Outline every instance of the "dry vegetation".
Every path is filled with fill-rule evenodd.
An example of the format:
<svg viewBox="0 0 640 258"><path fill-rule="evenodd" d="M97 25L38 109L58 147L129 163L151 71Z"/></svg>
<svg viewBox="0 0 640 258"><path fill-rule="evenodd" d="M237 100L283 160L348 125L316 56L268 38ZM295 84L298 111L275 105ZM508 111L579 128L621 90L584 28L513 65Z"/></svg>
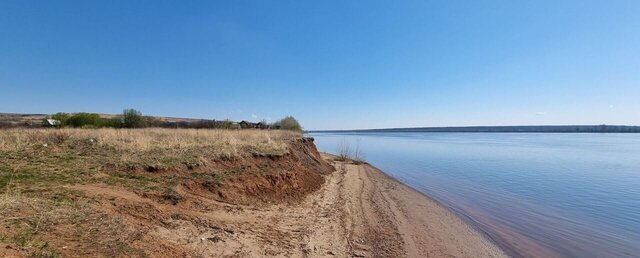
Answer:
<svg viewBox="0 0 640 258"><path fill-rule="evenodd" d="M288 152L288 145L291 140L301 138L301 134L289 131L241 130L158 129L20 129L18 130L0 130L0 190L10 182L71 183L83 180L93 180L107 172L124 169L133 170L145 169L158 170L174 168L179 166L198 167L219 160L230 160L253 156L282 156ZM144 176L116 174L118 180L122 177L144 179Z"/></svg>
<svg viewBox="0 0 640 258"><path fill-rule="evenodd" d="M68 186L83 184L97 184L124 189L144 195L166 197L170 202L181 198L174 190L177 185L194 178L213 181L216 185L244 171L244 167L230 167L243 162L234 162L245 158L262 157L278 157L288 154L291 141L302 138L301 134L289 131L241 130L153 129L16 129L12 130L0 130L0 229L0 256L7 255L49 257L75 255L80 253L66 254L64 244L72 242L76 245L73 250L89 250L86 256L138 256L144 252L132 247L128 243L140 237L135 230L126 230L126 224L117 216L109 216L102 211L90 208L95 199L88 197L81 191L74 190ZM226 162L231 164L225 167L207 166L219 162ZM179 172L169 173L172 169Z"/></svg>
<svg viewBox="0 0 640 258"><path fill-rule="evenodd" d="M359 139L355 142L355 146L352 150L351 144L345 140L341 141L338 147L337 151L338 155L337 157L339 161L349 161L355 164L361 164L365 163L365 158L362 150L360 146L360 141Z"/></svg>
<svg viewBox="0 0 640 258"><path fill-rule="evenodd" d="M111 147L121 151L147 151L155 149L175 149L206 148L210 151L206 154L230 158L255 153L266 153L280 155L286 152L286 141L301 136L300 133L288 131L238 130L208 130L186 129L139 129L135 130L117 129L35 129L29 130L20 129L0 131L0 151L6 152L17 151L48 145L72 145L84 141L100 147Z"/></svg>

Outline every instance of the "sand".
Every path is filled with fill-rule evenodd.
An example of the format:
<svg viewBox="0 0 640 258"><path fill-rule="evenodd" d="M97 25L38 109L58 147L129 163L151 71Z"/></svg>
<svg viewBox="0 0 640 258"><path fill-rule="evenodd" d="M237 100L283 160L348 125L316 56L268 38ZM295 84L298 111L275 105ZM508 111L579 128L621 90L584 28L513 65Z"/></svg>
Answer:
<svg viewBox="0 0 640 258"><path fill-rule="evenodd" d="M450 211L432 199L399 182L368 164L355 165L332 161L337 169L323 190L336 188L339 195L336 209L345 214L340 233L346 235L347 248L341 256L390 257L506 257L500 249ZM320 192L318 198L324 198Z"/></svg>
<svg viewBox="0 0 640 258"><path fill-rule="evenodd" d="M323 186L299 202L269 205L263 207L228 205L223 209L217 208L204 213L192 214L186 216L196 216L207 225L216 225L213 230L178 221L175 227L169 228L159 227L151 232L154 240L165 242L167 246L181 247L187 256L194 251L205 257L262 257L266 256L287 257L506 257L500 249L450 211L432 199L402 184L368 164L355 165L336 161L329 155L322 155L336 167L336 171L326 176Z"/></svg>

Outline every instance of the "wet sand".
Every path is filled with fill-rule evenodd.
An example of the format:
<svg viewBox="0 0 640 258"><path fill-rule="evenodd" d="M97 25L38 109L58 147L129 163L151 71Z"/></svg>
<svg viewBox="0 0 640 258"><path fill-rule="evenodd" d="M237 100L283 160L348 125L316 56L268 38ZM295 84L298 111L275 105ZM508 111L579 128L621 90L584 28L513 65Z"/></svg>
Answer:
<svg viewBox="0 0 640 258"><path fill-rule="evenodd" d="M338 171L332 176L338 178L337 186L327 186L342 188L343 194L345 211L348 215L345 225L345 229L351 237L348 242L365 242L371 252L362 254L366 257L374 256L389 257L405 256L410 257L505 257L504 253L495 245L447 209L432 199L402 184L369 164L356 165L333 161ZM355 253L362 250L354 250Z"/></svg>

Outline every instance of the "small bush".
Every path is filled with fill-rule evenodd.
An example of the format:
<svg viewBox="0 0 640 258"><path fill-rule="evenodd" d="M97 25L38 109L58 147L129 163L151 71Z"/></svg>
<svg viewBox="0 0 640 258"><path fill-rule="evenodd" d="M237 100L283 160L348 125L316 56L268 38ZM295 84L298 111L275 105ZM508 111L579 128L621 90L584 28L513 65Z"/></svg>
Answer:
<svg viewBox="0 0 640 258"><path fill-rule="evenodd" d="M105 118L101 119L101 126L99 127L104 127L121 128L124 126L122 117L118 116L110 118Z"/></svg>
<svg viewBox="0 0 640 258"><path fill-rule="evenodd" d="M342 140L338 147L338 160L343 161L350 161L356 164L361 164L365 162L365 158L363 154L363 152L360 146L360 140L359 138L356 142L355 148L352 149L350 145L346 140Z"/></svg>
<svg viewBox="0 0 640 258"><path fill-rule="evenodd" d="M52 115L51 114L51 119L57 120L60 121L61 125L67 125L68 120L70 117L70 115L66 113L60 112L57 113Z"/></svg>
<svg viewBox="0 0 640 258"><path fill-rule="evenodd" d="M151 116L144 116L143 119L143 127L161 127L162 123L163 122L159 119L155 117Z"/></svg>
<svg viewBox="0 0 640 258"><path fill-rule="evenodd" d="M300 132L303 131L302 127L296 119L292 116L287 116L274 124L275 129L280 129L287 130L296 131Z"/></svg>
<svg viewBox="0 0 640 258"><path fill-rule="evenodd" d="M64 124L73 127L98 127L101 121L99 114L93 113L77 113L72 115L68 118Z"/></svg>
<svg viewBox="0 0 640 258"><path fill-rule="evenodd" d="M338 156L339 160L344 161L350 160L351 158L351 152L349 144L345 141L347 140L342 140L338 147Z"/></svg>
<svg viewBox="0 0 640 258"><path fill-rule="evenodd" d="M142 128L144 125L144 119L141 112L134 109L125 109L123 112L123 123L124 127L129 128Z"/></svg>
<svg viewBox="0 0 640 258"><path fill-rule="evenodd" d="M220 128L225 129L231 129L233 125L232 121L228 119L225 119L225 120L221 122L220 127Z"/></svg>

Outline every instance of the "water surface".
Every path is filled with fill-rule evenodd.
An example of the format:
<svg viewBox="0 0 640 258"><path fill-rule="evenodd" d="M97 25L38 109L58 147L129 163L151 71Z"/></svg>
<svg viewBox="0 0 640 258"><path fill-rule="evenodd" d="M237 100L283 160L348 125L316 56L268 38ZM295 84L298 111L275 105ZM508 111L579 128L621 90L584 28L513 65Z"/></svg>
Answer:
<svg viewBox="0 0 640 258"><path fill-rule="evenodd" d="M366 160L395 178L434 198L461 216L487 235L510 254L516 256L601 257L640 257L640 134L463 133L312 133L319 150L336 154L341 143L347 143L353 150L357 144L364 153Z"/></svg>

